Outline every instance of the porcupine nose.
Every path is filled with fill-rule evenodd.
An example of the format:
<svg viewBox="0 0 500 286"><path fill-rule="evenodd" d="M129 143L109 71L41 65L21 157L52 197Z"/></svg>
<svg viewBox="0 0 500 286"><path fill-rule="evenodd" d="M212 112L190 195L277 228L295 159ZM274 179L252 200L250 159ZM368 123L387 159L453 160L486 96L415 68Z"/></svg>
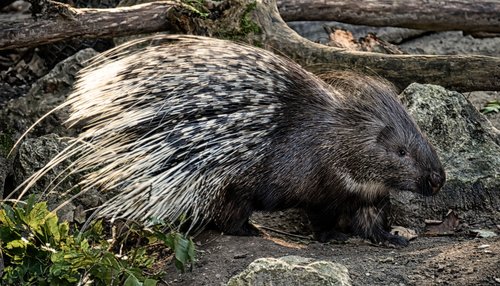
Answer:
<svg viewBox="0 0 500 286"><path fill-rule="evenodd" d="M439 172L434 171L430 174L429 179L429 183L432 189L432 193L433 195L437 193L441 188L444 184L446 179L444 170L441 169Z"/></svg>

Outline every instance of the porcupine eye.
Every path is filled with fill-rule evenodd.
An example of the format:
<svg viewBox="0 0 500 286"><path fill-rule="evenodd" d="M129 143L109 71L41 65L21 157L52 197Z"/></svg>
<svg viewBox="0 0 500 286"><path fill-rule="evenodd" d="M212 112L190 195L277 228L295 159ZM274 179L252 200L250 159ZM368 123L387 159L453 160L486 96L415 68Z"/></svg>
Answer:
<svg viewBox="0 0 500 286"><path fill-rule="evenodd" d="M399 149L398 151L398 155L401 157L405 157L407 154L406 150L402 149Z"/></svg>

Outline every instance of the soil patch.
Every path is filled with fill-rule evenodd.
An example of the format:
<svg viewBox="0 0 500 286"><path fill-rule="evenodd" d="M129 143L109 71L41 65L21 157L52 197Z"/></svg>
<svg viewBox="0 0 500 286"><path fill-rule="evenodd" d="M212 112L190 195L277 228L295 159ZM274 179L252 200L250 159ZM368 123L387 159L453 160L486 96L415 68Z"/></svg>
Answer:
<svg viewBox="0 0 500 286"><path fill-rule="evenodd" d="M347 267L354 285L500 285L500 238L481 239L460 237L421 237L412 241L408 247L396 249L373 245L365 241L354 238L343 244L321 243L311 241L307 242L296 242L275 237L270 234L259 237L243 237L222 235L214 231L206 231L195 240L198 245L197 261L191 272L181 273L171 265L166 269L165 282L169 285L224 285L230 277L241 271L257 258L266 257L280 257L290 255L296 255L341 263Z"/></svg>

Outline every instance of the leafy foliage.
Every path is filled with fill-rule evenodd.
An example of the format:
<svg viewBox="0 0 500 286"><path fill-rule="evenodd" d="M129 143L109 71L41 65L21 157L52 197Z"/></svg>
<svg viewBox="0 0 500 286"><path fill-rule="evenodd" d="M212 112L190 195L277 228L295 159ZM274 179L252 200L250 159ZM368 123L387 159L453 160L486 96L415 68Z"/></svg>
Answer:
<svg viewBox="0 0 500 286"><path fill-rule="evenodd" d="M183 272L185 271L187 265L191 265L194 261L195 255L195 251L194 242L190 239L186 239L183 235L178 232L171 232L167 234L157 228L153 230L153 236L150 238L150 242L161 241L168 247L174 251L175 266Z"/></svg>
<svg viewBox="0 0 500 286"><path fill-rule="evenodd" d="M208 17L210 13L209 12L204 5L204 1L202 0L182 0L183 3L189 5L185 8L191 9L190 10L197 15L202 18L204 18Z"/></svg>
<svg viewBox="0 0 500 286"><path fill-rule="evenodd" d="M496 113L500 112L500 101L496 100L493 101L489 102L488 102L485 107L481 109L481 112L484 114L492 113Z"/></svg>
<svg viewBox="0 0 500 286"><path fill-rule="evenodd" d="M1 285L74 285L78 283L96 285L146 285L150 286L158 284L155 278L147 278L143 273L155 263L157 257L147 253L147 246L133 247L124 254L119 255L112 252L113 247L112 240L106 240L103 231L102 221L96 221L88 231L81 233L75 231L72 235L68 222L59 223L58 218L55 213L49 212L45 202L36 203L32 197L22 206L11 206L6 203L0 203L0 256L4 261L5 269L0 269ZM194 260L194 243L176 232L165 234L155 228L152 232L141 231L139 235L146 236L150 242L162 242L173 250L175 258L175 266L184 271L186 265Z"/></svg>

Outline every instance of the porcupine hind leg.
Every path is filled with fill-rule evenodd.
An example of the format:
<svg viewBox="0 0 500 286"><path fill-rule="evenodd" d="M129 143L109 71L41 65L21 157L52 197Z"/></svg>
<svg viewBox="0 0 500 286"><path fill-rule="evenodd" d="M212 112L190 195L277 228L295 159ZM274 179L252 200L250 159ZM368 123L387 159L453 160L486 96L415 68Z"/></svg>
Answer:
<svg viewBox="0 0 500 286"><path fill-rule="evenodd" d="M385 209L374 206L361 206L356 212L353 219L352 224L353 231L360 236L370 240L375 243L388 243L397 246L407 246L409 243L406 238L392 234L386 230L386 216Z"/></svg>
<svg viewBox="0 0 500 286"><path fill-rule="evenodd" d="M213 222L217 228L227 234L243 236L256 236L260 234L260 231L254 225L249 222L249 218L254 210L250 197L250 192L246 192L233 187L228 187L225 192L225 195L219 203L219 208L217 211L217 215L214 217Z"/></svg>
<svg viewBox="0 0 500 286"><path fill-rule="evenodd" d="M332 240L339 241L345 241L348 239L348 235L338 230L339 224L338 225L339 220L338 215L331 212L329 213L322 211L312 210L308 210L307 213L314 234L314 238L320 242L327 242Z"/></svg>

